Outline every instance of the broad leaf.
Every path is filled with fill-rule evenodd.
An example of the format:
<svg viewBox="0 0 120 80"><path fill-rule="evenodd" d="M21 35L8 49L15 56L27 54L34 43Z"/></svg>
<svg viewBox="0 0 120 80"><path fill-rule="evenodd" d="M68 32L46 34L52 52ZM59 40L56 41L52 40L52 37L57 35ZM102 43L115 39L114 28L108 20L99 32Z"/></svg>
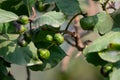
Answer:
<svg viewBox="0 0 120 80"><path fill-rule="evenodd" d="M50 47L49 50L51 54L50 53L50 58L47 60L43 61L43 64L41 65L37 65L29 67L31 70L38 71L40 70L41 71L47 70L52 68L56 66L66 55L64 51L58 46L56 46L54 45ZM36 47L39 48L47 48L49 45L48 44L43 42L38 42L40 43L35 43Z"/></svg>
<svg viewBox="0 0 120 80"><path fill-rule="evenodd" d="M15 14L11 12L1 9L0 10L0 23L4 23L13 21L18 19L18 16Z"/></svg>
<svg viewBox="0 0 120 80"><path fill-rule="evenodd" d="M108 13L104 12L101 12L97 14L98 20L98 21L95 26L94 31L100 33L100 34L104 34L110 31L111 31L111 30L113 26L113 21L111 17Z"/></svg>
<svg viewBox="0 0 120 80"><path fill-rule="evenodd" d="M106 50L98 53L101 58L106 61L115 63L116 62L120 60L120 51L110 50Z"/></svg>
<svg viewBox="0 0 120 80"><path fill-rule="evenodd" d="M110 75L110 80L119 80L120 78L120 69L116 69L118 70L114 70Z"/></svg>
<svg viewBox="0 0 120 80"><path fill-rule="evenodd" d="M32 39L33 43L34 42L47 41L45 39L46 35L49 35L47 34L54 36L55 32L51 30L45 30L44 30L40 28L39 28L35 30L34 30L33 34L34 32ZM45 27L47 29L47 28L48 27L44 26L40 26L44 28Z"/></svg>
<svg viewBox="0 0 120 80"><path fill-rule="evenodd" d="M119 37L120 33L119 31L120 29L118 28L114 30L101 37L96 40L90 45L84 49L83 53L85 54L93 52L97 52L101 51L105 49L107 49L107 48L111 41L113 41L115 39L120 39L120 35ZM117 30L118 30L118 31L117 32Z"/></svg>
<svg viewBox="0 0 120 80"><path fill-rule="evenodd" d="M0 23L0 33L4 34L7 33L16 33L15 26L14 28L13 23Z"/></svg>
<svg viewBox="0 0 120 80"><path fill-rule="evenodd" d="M105 65L107 62L101 59L97 53L90 53L85 56L87 61L90 63L91 63L96 66L103 65ZM99 62L99 63L98 64L98 62Z"/></svg>
<svg viewBox="0 0 120 80"><path fill-rule="evenodd" d="M0 57L1 56L7 61L11 63L22 65L28 65L29 66L37 64L42 64L42 61L38 60L36 57L37 50L36 50L35 46L31 43L30 42L29 46L25 47L21 47L17 45L16 39L18 35L12 35L14 34L10 35L9 36L9 40L5 39L4 37L0 36L0 52L1 52L3 53L0 53Z"/></svg>
<svg viewBox="0 0 120 80"><path fill-rule="evenodd" d="M13 77L8 75L9 74L5 75L4 73L0 72L0 80L15 80Z"/></svg>
<svg viewBox="0 0 120 80"><path fill-rule="evenodd" d="M113 17L114 23L114 27L120 27L120 7L118 10L114 11L111 15L112 19Z"/></svg>
<svg viewBox="0 0 120 80"><path fill-rule="evenodd" d="M65 16L60 12L50 11L52 12L45 13L45 14L41 16L37 19L34 21L34 26L37 27L45 25L45 24L48 25L52 26L56 28L60 28L58 27L63 24L65 20Z"/></svg>
<svg viewBox="0 0 120 80"><path fill-rule="evenodd" d="M56 2L56 4L61 11L66 15L68 16L77 14L77 13L81 12L81 9L80 9L78 0L55 0Z"/></svg>
<svg viewBox="0 0 120 80"><path fill-rule="evenodd" d="M27 15L28 15L27 7L24 5L22 0L5 0L1 3L0 4L0 8L5 10L13 12L18 15L24 15L22 14ZM0 0L0 1L1 1L2 0Z"/></svg>

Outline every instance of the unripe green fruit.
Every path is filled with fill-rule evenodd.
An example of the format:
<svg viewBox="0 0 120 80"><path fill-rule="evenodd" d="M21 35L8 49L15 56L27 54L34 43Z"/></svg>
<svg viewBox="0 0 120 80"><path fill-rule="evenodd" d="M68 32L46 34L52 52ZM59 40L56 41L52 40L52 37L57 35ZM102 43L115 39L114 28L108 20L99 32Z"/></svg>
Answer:
<svg viewBox="0 0 120 80"><path fill-rule="evenodd" d="M18 22L23 23L21 24L25 24L29 23L29 19L28 16L24 15L23 15L19 17Z"/></svg>
<svg viewBox="0 0 120 80"><path fill-rule="evenodd" d="M18 42L18 45L22 47L25 47L29 44L24 40L22 40Z"/></svg>
<svg viewBox="0 0 120 80"><path fill-rule="evenodd" d="M29 44L24 40L22 40L21 45L23 47L25 47Z"/></svg>
<svg viewBox="0 0 120 80"><path fill-rule="evenodd" d="M101 67L101 73L104 77L108 77L109 73L112 72L113 66L113 64L110 63L106 64L106 65Z"/></svg>
<svg viewBox="0 0 120 80"><path fill-rule="evenodd" d="M42 11L44 11L44 7L42 3L41 2L38 6L38 10L41 12Z"/></svg>
<svg viewBox="0 0 120 80"><path fill-rule="evenodd" d="M56 44L62 44L64 41L64 36L62 34L58 33L57 32L54 36L54 40L58 43Z"/></svg>
<svg viewBox="0 0 120 80"><path fill-rule="evenodd" d="M98 20L97 21L97 16L95 15L96 16L91 16L83 17L80 21L81 28L84 30L93 30L94 27Z"/></svg>
<svg viewBox="0 0 120 80"><path fill-rule="evenodd" d="M44 59L47 60L50 56L50 51L46 49L38 49L37 52L38 56L40 59Z"/></svg>
<svg viewBox="0 0 120 80"><path fill-rule="evenodd" d="M22 34L18 37L17 42L17 44L22 47L26 47L27 46L29 42L28 42L24 39L24 35Z"/></svg>
<svg viewBox="0 0 120 80"><path fill-rule="evenodd" d="M37 10L41 12L44 11L45 11L49 8L50 4L43 4L43 2L39 1L37 1L35 5Z"/></svg>
<svg viewBox="0 0 120 80"><path fill-rule="evenodd" d="M22 33L26 31L27 28L23 25L21 25L18 30L18 33Z"/></svg>
<svg viewBox="0 0 120 80"><path fill-rule="evenodd" d="M46 41L48 42L52 42L53 40L53 39L52 35L48 34L47 34L45 38Z"/></svg>

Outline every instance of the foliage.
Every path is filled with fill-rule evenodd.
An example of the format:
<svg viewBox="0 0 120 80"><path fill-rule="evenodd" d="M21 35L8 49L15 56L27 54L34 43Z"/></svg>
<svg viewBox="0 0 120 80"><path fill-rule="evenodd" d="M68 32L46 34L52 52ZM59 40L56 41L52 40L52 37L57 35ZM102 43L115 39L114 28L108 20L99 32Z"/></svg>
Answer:
<svg viewBox="0 0 120 80"><path fill-rule="evenodd" d="M115 11L112 13L107 12L106 7L107 4L109 0L95 0L93 1L98 1L98 3L103 5L102 6L103 10L99 12L92 16L90 16L86 15L87 12L85 8L83 8L82 4L87 5L89 4L88 0L35 0L4 0L0 1L0 73L0 79L3 80L14 80L13 76L9 76L9 72L7 69L11 64L24 65L28 67L30 69L34 71L42 71L50 69L56 66L66 55L65 51L62 49L60 45L63 44L64 40L65 34L71 35L75 40L73 41L77 44L75 45L78 50L82 51L85 56L87 61L90 63L94 64L96 66L100 66L104 67L104 66L109 63L114 65L111 68L112 72L111 70L106 77L110 77L110 80L118 80L119 78L120 72L119 68L120 68L119 64L118 64L120 60L120 35L120 8L116 9L112 7ZM84 17L80 19L80 25L82 29L86 30L90 30L99 34L100 36L99 38L94 41L89 45L82 44L87 47L82 47L79 42L79 36L73 32L69 31L68 28L73 19L78 15L82 15ZM70 20L67 26L63 25L67 20ZM65 27L65 29L61 31L61 27ZM46 50L46 52L43 51ZM41 10L38 9L40 8Z"/></svg>

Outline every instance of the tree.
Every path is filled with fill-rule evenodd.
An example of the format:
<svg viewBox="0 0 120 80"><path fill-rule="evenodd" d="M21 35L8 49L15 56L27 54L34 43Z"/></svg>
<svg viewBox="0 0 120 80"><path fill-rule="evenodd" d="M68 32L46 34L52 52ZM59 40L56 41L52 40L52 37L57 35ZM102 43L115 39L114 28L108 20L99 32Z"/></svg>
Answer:
<svg viewBox="0 0 120 80"><path fill-rule="evenodd" d="M0 69L1 75L0 79L2 80L6 79L9 80L14 80L13 76L9 73L11 72L6 69L12 64L24 65L29 69L36 71L42 71L50 69L54 67L66 56L67 56L63 49L59 46L65 41L72 46L76 47L80 52L85 55L87 61L96 66L101 66L101 67L100 71L103 76L109 78L107 79L114 80L119 79L120 65L119 66L120 54L119 55L120 47L120 36L119 38L120 32L120 8L116 9L115 4L116 0L92 0L97 4L101 5L102 10L95 13L96 14L89 15L87 9L81 5L83 5L88 6L91 0L57 0L9 0L5 1L3 0L1 1L0 2L0 60ZM100 37L94 41L87 40L82 42L79 32L80 29L98 33ZM75 31L68 30L69 27L73 20L79 15L83 16L81 17L79 22L80 24L79 26L75 24ZM109 13L108 9L112 9L115 11L111 13ZM64 35L69 35L72 41L72 43L68 38ZM97 6L95 8L91 6L91 10L95 11ZM67 22L68 20L68 25L63 25L63 23ZM61 26L66 28L61 30ZM78 27L81 26L81 28ZM28 79L29 80L29 76Z"/></svg>

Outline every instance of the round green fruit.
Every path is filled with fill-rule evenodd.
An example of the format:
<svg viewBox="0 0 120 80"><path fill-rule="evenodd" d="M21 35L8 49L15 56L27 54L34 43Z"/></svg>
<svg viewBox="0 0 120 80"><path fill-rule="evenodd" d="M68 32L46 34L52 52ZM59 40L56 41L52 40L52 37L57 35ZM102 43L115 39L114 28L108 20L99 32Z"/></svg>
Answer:
<svg viewBox="0 0 120 80"><path fill-rule="evenodd" d="M25 24L29 23L29 19L28 16L24 15L23 15L19 17L18 22L23 23L21 24Z"/></svg>
<svg viewBox="0 0 120 80"><path fill-rule="evenodd" d="M26 47L28 44L29 43L25 40L23 35L20 35L17 40L17 44L22 47Z"/></svg>
<svg viewBox="0 0 120 80"><path fill-rule="evenodd" d="M18 30L18 33L22 33L26 31L27 28L23 25L21 25Z"/></svg>
<svg viewBox="0 0 120 80"><path fill-rule="evenodd" d="M95 15L96 16L91 16L83 17L80 21L81 28L84 30L93 30L94 27L98 20L97 21L97 16Z"/></svg>
<svg viewBox="0 0 120 80"><path fill-rule="evenodd" d="M41 12L46 11L50 6L50 4L43 4L43 2L39 1L37 1L35 5L37 10Z"/></svg>
<svg viewBox="0 0 120 80"><path fill-rule="evenodd" d="M20 40L22 41L18 41L18 45L22 47L25 47L29 44L24 40Z"/></svg>
<svg viewBox="0 0 120 80"><path fill-rule="evenodd" d="M39 58L42 59L43 59L47 60L50 56L50 51L46 49L38 49L37 53Z"/></svg>
<svg viewBox="0 0 120 80"><path fill-rule="evenodd" d="M64 41L64 36L62 34L58 33L57 32L54 36L54 40L55 40L57 44L62 44Z"/></svg>
<svg viewBox="0 0 120 80"><path fill-rule="evenodd" d="M100 72L101 70L101 73L104 77L108 77L110 72L112 72L113 66L113 64L109 63L104 66L102 66Z"/></svg>
<svg viewBox="0 0 120 80"><path fill-rule="evenodd" d="M45 38L46 41L48 42L52 42L53 40L53 36L49 34L47 34Z"/></svg>

